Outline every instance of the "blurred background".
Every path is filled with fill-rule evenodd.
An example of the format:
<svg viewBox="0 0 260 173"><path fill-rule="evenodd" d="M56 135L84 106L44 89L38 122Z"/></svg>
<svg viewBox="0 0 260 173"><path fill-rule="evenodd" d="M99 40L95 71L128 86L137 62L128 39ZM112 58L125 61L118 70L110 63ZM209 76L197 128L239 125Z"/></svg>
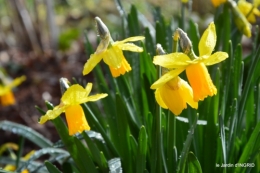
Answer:
<svg viewBox="0 0 260 173"><path fill-rule="evenodd" d="M111 0L0 0L0 67L5 70L9 77L13 78L25 75L28 79L15 89L14 93L16 100L16 104L11 106L5 107L0 105L0 120L7 120L19 123L31 127L42 134L47 138L54 142L59 140L53 125L49 122L44 125L39 125L38 120L40 113L35 109L35 105L45 109L45 99L51 102L55 105L59 104L61 95L59 84L59 78L65 77L72 81L72 76L78 80L93 81L93 77L91 74L83 77L82 72L83 66L89 57L89 53L84 51L85 33L95 49L98 41L94 18L98 15L108 27L114 40L123 39L118 27L122 27L122 14L128 15L131 5L135 5L141 17L146 18L146 23L139 25L143 27L155 26L156 19L153 14L156 8L160 10L166 21L173 24L173 29L177 27L172 21L177 19L180 14L181 5L180 0L150 0L146 1L138 0L127 0L123 1ZM195 0L189 4L185 10L193 10L187 18L191 17L198 23L203 31L209 22L213 20L213 16L214 10L210 0ZM0 145L4 143L12 141L17 143L18 139L16 135L6 132L0 131L1 135L0 140ZM121 5L121 9L117 8Z"/></svg>

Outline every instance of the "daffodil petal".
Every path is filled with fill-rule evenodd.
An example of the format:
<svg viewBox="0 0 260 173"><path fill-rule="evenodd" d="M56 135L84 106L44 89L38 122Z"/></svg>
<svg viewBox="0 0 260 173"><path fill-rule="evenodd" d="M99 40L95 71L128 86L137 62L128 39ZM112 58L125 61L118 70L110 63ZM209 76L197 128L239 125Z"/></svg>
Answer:
<svg viewBox="0 0 260 173"><path fill-rule="evenodd" d="M107 49L106 54L103 59L105 63L114 68L120 68L122 64L122 61L124 57L122 50L117 46L112 45L112 46Z"/></svg>
<svg viewBox="0 0 260 173"><path fill-rule="evenodd" d="M108 96L108 94L95 94L97 95L93 95L88 97L88 101L96 101L100 99L104 98Z"/></svg>
<svg viewBox="0 0 260 173"><path fill-rule="evenodd" d="M98 54L104 51L108 48L108 46L110 43L110 37L111 39L110 35L108 36L103 39L102 38L99 44L95 53Z"/></svg>
<svg viewBox="0 0 260 173"><path fill-rule="evenodd" d="M182 92L184 100L193 108L197 109L198 107L198 102L195 102L193 98L193 91L190 85L185 81L181 79L181 86L180 84L181 90L184 92Z"/></svg>
<svg viewBox="0 0 260 173"><path fill-rule="evenodd" d="M172 54L160 55L154 56L153 63L157 65L159 65L166 68L183 68L189 64L187 61L191 60L190 59L186 54L182 53L170 53Z"/></svg>
<svg viewBox="0 0 260 173"><path fill-rule="evenodd" d="M162 108L167 109L168 109L167 105L165 104L161 96L160 89L159 87L158 89L156 89L155 93L155 97L157 102Z"/></svg>
<svg viewBox="0 0 260 173"><path fill-rule="evenodd" d="M165 83L169 81L180 74L181 72L185 70L185 68L178 68L180 69L175 69L170 71L166 73L162 76L155 82L154 82L150 88L152 89L156 89L160 87L165 84Z"/></svg>
<svg viewBox="0 0 260 173"><path fill-rule="evenodd" d="M118 45L123 44L127 42L133 42L143 40L146 38L143 36L136 36L134 37L130 37L125 39L121 41L117 41L113 43L116 45Z"/></svg>
<svg viewBox="0 0 260 173"><path fill-rule="evenodd" d="M88 83L85 88L86 96L88 96L91 91L93 84L92 83Z"/></svg>
<svg viewBox="0 0 260 173"><path fill-rule="evenodd" d="M44 124L46 121L54 119L59 116L62 112L64 112L67 107L68 106L63 105L59 105L53 108L55 109L52 110L48 110L45 115L40 117L39 123L42 124Z"/></svg>
<svg viewBox="0 0 260 173"><path fill-rule="evenodd" d="M85 75L91 72L96 65L101 61L103 56L105 52L101 52L103 53L96 54L92 54L87 62L85 63L83 71L83 75Z"/></svg>
<svg viewBox="0 0 260 173"><path fill-rule="evenodd" d="M118 44L118 47L122 50L130 51L135 52L143 52L143 48L135 45L136 44L130 43L125 43L123 44Z"/></svg>
<svg viewBox="0 0 260 173"><path fill-rule="evenodd" d="M90 91L86 91L82 86L78 84L75 84L73 85L66 90L66 91L63 95L61 99L62 103L66 105L74 105L81 104L87 101L84 100L87 100L89 92Z"/></svg>
<svg viewBox="0 0 260 173"><path fill-rule="evenodd" d="M215 64L220 62L226 59L227 57L228 59L228 54L225 52L217 52L215 53L208 58L203 61L203 63L207 66Z"/></svg>
<svg viewBox="0 0 260 173"><path fill-rule="evenodd" d="M216 34L215 27L214 23L212 22L204 32L200 40L199 45L199 50L200 56L207 55L211 55L212 51L213 51L216 44L216 40L217 38Z"/></svg>
<svg viewBox="0 0 260 173"><path fill-rule="evenodd" d="M10 88L10 89L15 87L21 84L22 82L26 80L26 77L25 76L21 76L21 77L16 78L10 83L5 86L5 87Z"/></svg>

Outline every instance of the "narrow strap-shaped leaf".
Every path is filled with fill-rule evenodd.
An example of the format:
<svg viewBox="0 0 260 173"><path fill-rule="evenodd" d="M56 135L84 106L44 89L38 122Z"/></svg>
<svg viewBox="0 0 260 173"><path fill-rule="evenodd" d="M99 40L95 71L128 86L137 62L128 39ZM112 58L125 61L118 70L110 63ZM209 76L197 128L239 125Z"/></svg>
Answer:
<svg viewBox="0 0 260 173"><path fill-rule="evenodd" d="M186 164L187 168L189 173L202 173L202 170L199 162L195 155L191 152L189 152Z"/></svg>
<svg viewBox="0 0 260 173"><path fill-rule="evenodd" d="M105 141L112 152L114 156L118 156L118 152L116 148L115 149L114 145L108 137L105 131L98 121L95 116L91 110L86 104L82 104L82 107L84 112L87 117L88 120L92 120L90 121L94 123L92 124L96 127L97 131L99 131L104 139L104 141Z"/></svg>
<svg viewBox="0 0 260 173"><path fill-rule="evenodd" d="M34 143L40 147L42 148L47 147L48 147L52 146L52 142L47 139L43 136L31 128L28 127L23 125L8 121L4 120L5 121L0 121L0 129L4 130L5 131L9 131L15 134L22 136L27 139Z"/></svg>
<svg viewBox="0 0 260 173"><path fill-rule="evenodd" d="M44 163L50 173L61 173L61 171L59 171L59 169L51 163L47 161Z"/></svg>
<svg viewBox="0 0 260 173"><path fill-rule="evenodd" d="M251 158L251 161L256 158L252 158L251 157L254 155L256 151L253 149L255 149L259 150L260 146L259 140L260 136L260 123L259 121L255 128L249 139L249 140L244 148L241 156L240 157L238 162L236 163L250 163L250 158ZM239 172L244 172L245 168L246 167L236 167L234 172L241 173Z"/></svg>
<svg viewBox="0 0 260 173"><path fill-rule="evenodd" d="M101 162L101 157L99 149L97 147L87 134L84 131L82 134L88 146L89 150L92 155L93 159L98 165L100 168L100 169L105 171L105 170L107 167L107 165L103 165L102 160Z"/></svg>
<svg viewBox="0 0 260 173"><path fill-rule="evenodd" d="M114 158L108 161L109 171L110 169L109 173L123 173L123 168L122 170L121 162L120 158Z"/></svg>
<svg viewBox="0 0 260 173"><path fill-rule="evenodd" d="M226 147L225 131L225 128L224 123L222 117L223 116L219 116L219 122L220 130L221 142L222 148L223 160L223 164L226 164L227 162ZM223 168L226 173L226 167Z"/></svg>
<svg viewBox="0 0 260 173"><path fill-rule="evenodd" d="M247 98L249 97L248 93L249 94L250 87L252 86L252 82L256 68L258 65L260 61L260 47L258 47L257 52L254 54L253 61L250 66L248 74L246 78L246 80L244 88L242 94L241 100L239 106L238 126L241 127L243 117L246 104ZM240 128L238 133L239 136L243 128Z"/></svg>
<svg viewBox="0 0 260 173"><path fill-rule="evenodd" d="M146 130L144 126L143 125L140 129L138 140L138 147L136 161L136 173L143 173L146 167L146 161L147 145L147 137Z"/></svg>
<svg viewBox="0 0 260 173"><path fill-rule="evenodd" d="M89 154L89 152L88 152L86 147L85 147L81 141L76 138L74 138L74 141L77 147L77 150L79 154L78 155L78 164L82 165L81 166L81 169L84 169L82 170L80 170L86 173L98 173L98 172L92 159Z"/></svg>
<svg viewBox="0 0 260 173"><path fill-rule="evenodd" d="M19 172L24 169L28 167L27 166L31 163L30 162L35 160L39 158L44 155L48 154L55 155L61 155L67 157L69 156L69 153L66 151L62 149L53 148L47 147L49 148L44 148L39 150L32 154L28 160L25 164L23 164L17 168L18 173Z"/></svg>
<svg viewBox="0 0 260 173"><path fill-rule="evenodd" d="M180 173L184 173L185 169L185 163L187 160L188 155L190 146L193 138L194 133L197 123L198 116L199 115L195 116L194 121L190 128L188 132L187 138L186 139L181 153L179 163L177 168L177 172Z"/></svg>

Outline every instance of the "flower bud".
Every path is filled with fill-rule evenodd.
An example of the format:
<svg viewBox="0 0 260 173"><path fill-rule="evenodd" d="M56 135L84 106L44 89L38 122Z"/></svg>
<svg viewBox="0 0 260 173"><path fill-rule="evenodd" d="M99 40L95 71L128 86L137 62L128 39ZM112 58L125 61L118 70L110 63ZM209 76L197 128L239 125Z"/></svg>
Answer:
<svg viewBox="0 0 260 173"><path fill-rule="evenodd" d="M156 51L157 55L162 55L166 54L161 45L162 44L157 44L156 47Z"/></svg>
<svg viewBox="0 0 260 173"><path fill-rule="evenodd" d="M182 29L178 28L177 30L176 28L176 32L177 32L180 40L180 45L182 49L185 54L189 54L191 51L192 47L192 43L188 37L187 35ZM177 35L173 36L176 37L176 36Z"/></svg>
<svg viewBox="0 0 260 173"><path fill-rule="evenodd" d="M67 78L60 78L59 82L60 84L60 88L62 95L69 87L70 83Z"/></svg>
<svg viewBox="0 0 260 173"><path fill-rule="evenodd" d="M110 33L107 27L102 21L99 17L95 17L97 28L98 33L101 39L104 39L110 36Z"/></svg>

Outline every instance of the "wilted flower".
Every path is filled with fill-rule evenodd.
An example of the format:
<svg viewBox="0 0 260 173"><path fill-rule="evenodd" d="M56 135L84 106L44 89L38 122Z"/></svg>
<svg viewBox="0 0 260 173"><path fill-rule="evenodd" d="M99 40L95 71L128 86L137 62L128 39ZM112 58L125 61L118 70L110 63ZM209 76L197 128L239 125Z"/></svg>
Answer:
<svg viewBox="0 0 260 173"><path fill-rule="evenodd" d="M216 43L216 37L215 26L212 22L203 34L199 43L199 48L200 56L193 55L194 59L190 59L190 51L186 54L182 53L173 53L165 55L158 55L153 58L153 63L169 69L175 69L169 71L153 84L153 88L157 88L163 84L161 83L166 83L170 81L179 75L182 71L186 70L187 77L192 88L194 97L193 96L194 101L204 100L208 96L212 96L216 94L217 90L213 83L207 70L206 65L212 65L220 62L224 60L228 57L228 54L224 52L217 52L213 54L212 53ZM185 53L186 47L182 47ZM184 46L191 47L190 45L182 45ZM182 39L187 39L185 38L179 38Z"/></svg>
<svg viewBox="0 0 260 173"><path fill-rule="evenodd" d="M142 36L131 37L121 41L118 41L114 42L111 37L108 29L104 23L102 22L100 18L96 17L97 27L101 40L95 53L91 55L89 59L86 63L83 70L83 75L85 75L91 72L94 67L103 59L104 61L109 67L113 77L117 77L121 75L125 74L125 72L129 72L131 70L131 66L128 63L123 54L122 50L126 50L134 52L142 52L143 48L137 46L132 43L126 43L128 42L132 42L142 40L145 38Z"/></svg>
<svg viewBox="0 0 260 173"><path fill-rule="evenodd" d="M48 110L45 115L43 115L40 119L39 123L42 124L49 120L55 119L57 117L62 113L65 112L67 122L69 131L69 135L73 135L77 133L80 133L85 130L90 130L90 128L86 120L84 112L80 104L91 101L96 101L107 96L107 94L97 94L92 96L88 96L92 88L92 83L88 83L86 87L87 88L84 88L78 84L75 84L69 87L64 93L61 99L61 103L57 106L55 106L53 110Z"/></svg>
<svg viewBox="0 0 260 173"><path fill-rule="evenodd" d="M25 81L26 77L24 76L20 76L22 77L19 77L8 83L0 84L0 104L4 106L7 106L15 104L15 100L12 90L13 88L19 85L24 81Z"/></svg>

